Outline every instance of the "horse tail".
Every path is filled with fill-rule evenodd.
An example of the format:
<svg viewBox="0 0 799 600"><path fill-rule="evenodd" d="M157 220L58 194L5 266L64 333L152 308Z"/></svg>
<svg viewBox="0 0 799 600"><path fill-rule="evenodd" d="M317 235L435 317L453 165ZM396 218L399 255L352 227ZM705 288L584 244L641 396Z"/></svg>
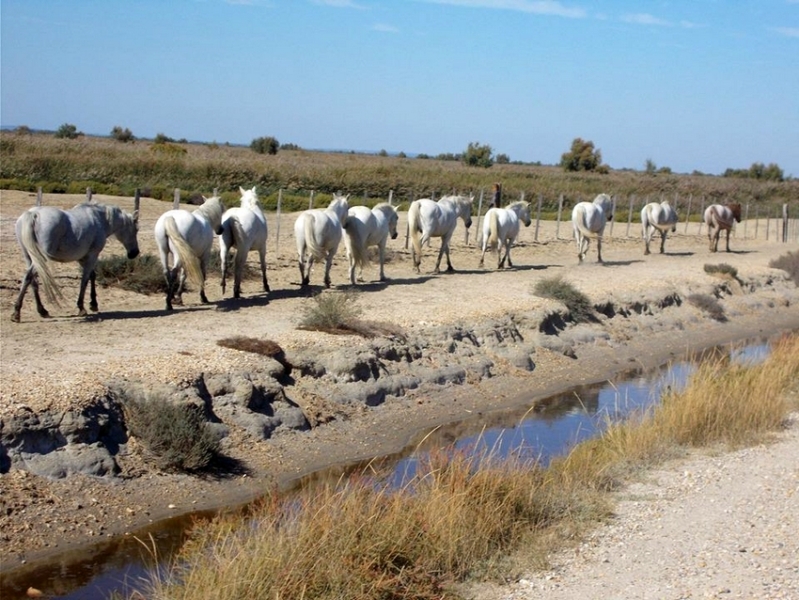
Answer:
<svg viewBox="0 0 799 600"><path fill-rule="evenodd" d="M203 281L201 265L199 259L190 245L185 239L180 232L174 217L170 215L164 221L165 230L168 238L172 243L190 281L198 285L202 285Z"/></svg>
<svg viewBox="0 0 799 600"><path fill-rule="evenodd" d="M49 301L58 306L64 297L52 273L47 265L48 261L39 244L35 232L35 224L37 216L35 211L28 210L21 217L19 242L29 257L36 272L45 294Z"/></svg>
<svg viewBox="0 0 799 600"><path fill-rule="evenodd" d="M593 238L598 237L596 233L591 231L586 225L586 211L585 206L578 204L574 210L574 215L573 224L577 230L579 230L580 235L585 238Z"/></svg>
<svg viewBox="0 0 799 600"><path fill-rule="evenodd" d="M415 257L414 261L421 259L421 234L422 230L421 219L420 205L418 201L413 201L410 206L408 213L408 226L413 246L413 250Z"/></svg>
<svg viewBox="0 0 799 600"><path fill-rule="evenodd" d="M363 268L368 262L368 254L366 250L365 240L360 228L360 221L355 218L348 218L347 222L344 224L344 228L349 238L350 242L349 246L351 255L356 266Z"/></svg>
<svg viewBox="0 0 799 600"><path fill-rule="evenodd" d="M491 213L489 217L489 231L488 246L492 246L495 244L499 245L500 243L498 236L498 210L494 209Z"/></svg>
<svg viewBox="0 0 799 600"><path fill-rule="evenodd" d="M324 258L323 248L319 244L315 234L316 216L311 212L306 212L304 216L304 234L306 246L309 252L315 259L320 260Z"/></svg>

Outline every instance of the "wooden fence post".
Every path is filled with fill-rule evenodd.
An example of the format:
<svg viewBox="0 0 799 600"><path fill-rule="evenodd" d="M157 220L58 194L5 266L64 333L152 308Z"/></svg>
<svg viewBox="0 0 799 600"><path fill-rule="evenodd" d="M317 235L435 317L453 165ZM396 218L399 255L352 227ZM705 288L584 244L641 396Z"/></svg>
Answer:
<svg viewBox="0 0 799 600"><path fill-rule="evenodd" d="M788 242L788 227L789 221L788 214L789 216L788 209L788 203L782 205L782 217L783 221L782 234L782 240L783 244Z"/></svg>
<svg viewBox="0 0 799 600"><path fill-rule="evenodd" d="M92 202L92 191L91 187L87 187L86 190L86 202Z"/></svg>
<svg viewBox="0 0 799 600"><path fill-rule="evenodd" d="M704 223L705 201L704 195L701 200L699 216L699 220L698 235L702 235L702 227Z"/></svg>
<svg viewBox="0 0 799 600"><path fill-rule="evenodd" d="M538 242L539 232L539 228L541 215L543 195L539 192L538 197L536 215L536 223L534 239L535 242Z"/></svg>
<svg viewBox="0 0 799 600"><path fill-rule="evenodd" d="M692 200L692 194L690 194L689 197L688 202L688 206L685 220L685 224L684 233L687 234L688 232L688 226L691 212Z"/></svg>
<svg viewBox="0 0 799 600"><path fill-rule="evenodd" d="M480 225L482 214L482 207L484 195L484 190L481 188L478 204L477 228L476 241L479 247L482 245L482 229Z"/></svg>
<svg viewBox="0 0 799 600"><path fill-rule="evenodd" d="M628 218L626 234L626 237L630 238L630 233L634 203L635 198L634 194L631 194L629 199Z"/></svg>
<svg viewBox="0 0 799 600"><path fill-rule="evenodd" d="M744 228L743 239L747 239L748 220L749 208L749 203L746 203L745 205L743 221L744 223Z"/></svg>
<svg viewBox="0 0 799 600"><path fill-rule="evenodd" d="M615 216L616 212L617 201L617 197L615 194L612 198L612 203L611 216ZM608 237L612 237L613 233L614 219L610 219L610 227Z"/></svg>
<svg viewBox="0 0 799 600"><path fill-rule="evenodd" d="M42 206L43 193L42 188L43 187L39 186L37 191L37 195L36 204L37 207Z"/></svg>
<svg viewBox="0 0 799 600"><path fill-rule="evenodd" d="M179 187L174 189L173 198L173 208L176 210L180 208L180 191Z"/></svg>
<svg viewBox="0 0 799 600"><path fill-rule="evenodd" d="M141 196L140 189L136 187L134 195L134 213L138 212L140 208L140 200Z"/></svg>
<svg viewBox="0 0 799 600"><path fill-rule="evenodd" d="M389 191L388 202L389 205L393 206L393 189Z"/></svg>
<svg viewBox="0 0 799 600"><path fill-rule="evenodd" d="M279 253L280 224L281 220L282 200L282 188L280 188L278 194L277 204L276 211L276 234L275 253L277 257Z"/></svg>
<svg viewBox="0 0 799 600"><path fill-rule="evenodd" d="M756 240L758 239L759 219L759 208L757 204L755 207L755 230L754 239Z"/></svg>
<svg viewBox="0 0 799 600"><path fill-rule="evenodd" d="M559 232L562 213L564 198L563 194L560 194L559 199L557 216L556 231L556 240L559 239Z"/></svg>

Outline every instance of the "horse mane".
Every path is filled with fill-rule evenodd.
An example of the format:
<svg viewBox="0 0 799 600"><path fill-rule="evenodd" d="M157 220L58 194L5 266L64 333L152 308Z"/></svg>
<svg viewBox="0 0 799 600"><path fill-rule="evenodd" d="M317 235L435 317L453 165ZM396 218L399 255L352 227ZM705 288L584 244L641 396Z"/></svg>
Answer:
<svg viewBox="0 0 799 600"><path fill-rule="evenodd" d="M216 196L204 200L206 201L194 211L205 218L206 218L212 227L220 227L225 207L220 198Z"/></svg>
<svg viewBox="0 0 799 600"><path fill-rule="evenodd" d="M527 201L522 200L518 200L513 202L506 206L509 210L512 207L518 206L522 207L528 205Z"/></svg>
<svg viewBox="0 0 799 600"><path fill-rule="evenodd" d="M384 211L387 209L391 209L391 210L396 212L396 208L391 204L387 202L380 202L374 206L372 210L377 210Z"/></svg>

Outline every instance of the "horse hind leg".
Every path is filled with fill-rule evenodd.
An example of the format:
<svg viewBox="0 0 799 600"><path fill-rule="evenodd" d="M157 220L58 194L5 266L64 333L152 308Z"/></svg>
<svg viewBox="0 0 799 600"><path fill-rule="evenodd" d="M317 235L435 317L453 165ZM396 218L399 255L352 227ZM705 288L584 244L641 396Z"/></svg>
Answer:
<svg viewBox="0 0 799 600"><path fill-rule="evenodd" d="M99 307L97 298L96 287L96 271L93 269L90 274L89 279L90 297L90 301L89 306L91 311L95 312L99 312Z"/></svg>
<svg viewBox="0 0 799 600"><path fill-rule="evenodd" d="M200 285L200 299L202 304L208 304L209 302L204 288L207 275L207 263L205 258L203 258L200 263L201 275L202 275Z"/></svg>
<svg viewBox="0 0 799 600"><path fill-rule="evenodd" d="M597 249L598 257L597 261L598 263L602 263L604 262L602 258L601 252L602 242L602 238L598 236L597 241Z"/></svg>
<svg viewBox="0 0 799 600"><path fill-rule="evenodd" d="M730 252L730 248L729 243L730 239L731 229L727 229L726 232L726 252Z"/></svg>
<svg viewBox="0 0 799 600"><path fill-rule="evenodd" d="M262 278L263 291L269 293L270 289L267 278L266 265L266 253L265 249L261 249L259 252L260 263Z"/></svg>
<svg viewBox="0 0 799 600"><path fill-rule="evenodd" d="M32 266L30 266L23 277L20 291L16 300L11 318L12 322L20 323L20 317L21 309L24 297L28 287L32 285L38 313L42 318L47 318L50 316L48 312L44 307L42 303L38 288L38 283L36 278L36 274Z"/></svg>
<svg viewBox="0 0 799 600"><path fill-rule="evenodd" d="M661 239L660 250L660 254L664 254L665 252L665 243L667 234L665 230L661 231Z"/></svg>
<svg viewBox="0 0 799 600"><path fill-rule="evenodd" d="M325 260L325 265L324 284L325 288L330 288L331 286L330 272L332 265L334 255L333 252L328 252L327 256Z"/></svg>

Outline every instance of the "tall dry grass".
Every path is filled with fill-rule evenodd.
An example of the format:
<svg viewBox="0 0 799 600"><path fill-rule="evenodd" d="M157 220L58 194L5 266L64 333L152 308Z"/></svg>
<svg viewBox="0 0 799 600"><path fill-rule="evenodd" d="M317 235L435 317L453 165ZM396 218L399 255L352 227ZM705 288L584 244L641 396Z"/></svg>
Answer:
<svg viewBox="0 0 799 600"><path fill-rule="evenodd" d="M470 167L456 161L300 150L281 150L274 156L259 154L246 147L212 143L169 144L186 152L165 153L153 150L160 146L144 140L124 144L109 138L83 136L74 140L58 139L46 134L26 135L0 131L0 189L34 190L41 185L45 192L83 193L90 186L96 193L131 196L137 187L147 196L171 201L175 187L180 189L183 202L218 189L227 205L238 201L238 186L257 186L265 209L274 210L279 189L284 189L283 207L291 211L307 207L307 195L311 190L328 195L342 190L356 198L384 200L392 190L396 204L405 205L415 198L459 192L489 193L494 182L502 182L505 201L518 200L522 193L535 208L540 194L545 217L553 218L562 194L566 212L578 201L591 199L603 191L620 197L615 219L626 220L629 196L634 195L636 213L644 200L680 197L681 216L688 198L693 197L692 213L697 214L700 203L738 201L769 208L769 214L784 202L794 202L799 195L799 180L771 182L700 175L652 174L626 170L612 170L609 174L564 172L560 167L525 164L496 164L489 169Z"/></svg>
<svg viewBox="0 0 799 600"><path fill-rule="evenodd" d="M546 468L514 459L502 461L492 455L479 457L439 451L428 458L405 488L397 490L377 483L372 477L356 476L284 497L269 497L249 518L223 517L200 527L175 563L167 582L154 582L147 598L197 600L254 598L287 599L381 599L458 597L450 584L507 567L502 558L519 550L539 559L554 545L570 543L607 515L612 497L607 493L639 471L685 451L686 447L724 444L732 448L758 440L781 425L789 411L799 408L799 335L777 342L769 359L757 366L734 365L722 355L701 365L684 391L668 394L656 408L636 419L610 424L602 436L581 444Z"/></svg>

